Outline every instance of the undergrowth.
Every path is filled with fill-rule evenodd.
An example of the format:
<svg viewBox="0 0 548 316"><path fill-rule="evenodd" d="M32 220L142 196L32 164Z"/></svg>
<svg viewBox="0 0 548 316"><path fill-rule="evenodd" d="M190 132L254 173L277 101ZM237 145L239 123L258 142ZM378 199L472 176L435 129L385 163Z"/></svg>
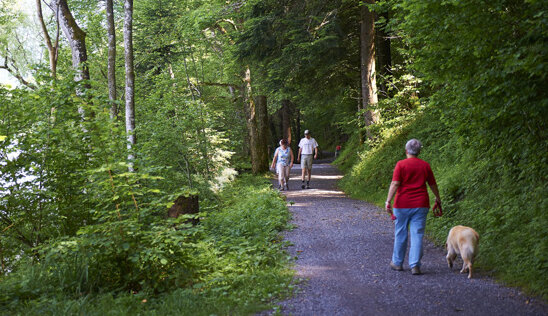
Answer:
<svg viewBox="0 0 548 316"><path fill-rule="evenodd" d="M169 267L169 262L161 261L170 268L163 272L163 279L173 279L166 288L143 285L142 290L114 289L108 284L94 284L93 290L84 291L79 285L94 277L85 274L94 272L93 263L87 262L84 272L78 259L59 256L55 257L56 262L28 263L0 281L0 314L21 315L62 315L69 314L92 315L209 315L250 314L273 307L273 301L292 293L292 273L289 267L290 257L285 251L280 232L288 227L289 213L283 199L270 188L270 183L263 178L243 176L220 192L219 205L205 212L198 227L189 228L187 223L180 226L170 224L168 231L191 230L192 236L185 236L182 246L185 256L183 269L177 266ZM165 243L178 238L164 233ZM117 258L103 258L112 261L100 264L116 264ZM155 250L147 248L141 250L140 256ZM107 277L114 274L98 269ZM145 266L141 268L146 272L149 268Z"/></svg>
<svg viewBox="0 0 548 316"><path fill-rule="evenodd" d="M430 213L427 222L427 234L438 245L443 245L451 226L462 225L473 227L480 235L480 252L476 262L481 271L494 274L498 279L509 285L522 287L529 293L548 299L548 241L548 214L544 211L548 206L548 187L545 181L545 175L538 169L530 169L515 167L506 159L504 146L485 146L485 152L479 154L476 147L468 146L467 142L453 133L438 117L433 111L428 111L395 130L378 145L372 148L360 147L355 136L336 162L346 174L339 184L345 192L352 196L384 206L394 167L397 161L405 158L404 146L407 140L417 137L423 144L423 149L419 157L430 163L439 186L444 209L444 216L436 219Z"/></svg>

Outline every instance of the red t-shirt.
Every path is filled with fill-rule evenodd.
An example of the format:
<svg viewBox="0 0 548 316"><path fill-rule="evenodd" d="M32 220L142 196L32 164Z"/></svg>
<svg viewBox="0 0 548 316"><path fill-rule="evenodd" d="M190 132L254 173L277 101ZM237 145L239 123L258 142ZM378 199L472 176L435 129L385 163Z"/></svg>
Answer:
<svg viewBox="0 0 548 316"><path fill-rule="evenodd" d="M428 163L418 158L408 158L397 163L393 173L392 181L400 181L400 185L397 190L394 204L394 208L409 208L430 207L429 201L429 197L426 186L427 181L430 185L437 184L430 166Z"/></svg>

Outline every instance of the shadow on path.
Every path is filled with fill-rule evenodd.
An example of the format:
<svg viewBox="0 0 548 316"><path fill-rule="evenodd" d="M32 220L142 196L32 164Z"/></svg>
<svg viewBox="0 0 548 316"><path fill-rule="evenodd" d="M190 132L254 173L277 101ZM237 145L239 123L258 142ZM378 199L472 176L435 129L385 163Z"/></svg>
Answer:
<svg viewBox="0 0 548 316"><path fill-rule="evenodd" d="M405 262L403 272L392 271L389 267L393 243L393 225L388 216L379 208L371 204L346 197L344 193L336 188L336 183L342 176L336 168L327 164L317 164L313 166L311 189L301 191L300 166L295 165L291 174L290 191L284 191L296 228L286 233L284 237L294 245L287 250L298 259L295 263L296 277L304 280L294 297L281 303L283 314L298 315L548 315L548 306L542 302L529 298L516 289L502 286L485 276L470 280L457 269L451 270L447 267L444 251L434 246L429 242L425 242L421 276L412 276Z"/></svg>

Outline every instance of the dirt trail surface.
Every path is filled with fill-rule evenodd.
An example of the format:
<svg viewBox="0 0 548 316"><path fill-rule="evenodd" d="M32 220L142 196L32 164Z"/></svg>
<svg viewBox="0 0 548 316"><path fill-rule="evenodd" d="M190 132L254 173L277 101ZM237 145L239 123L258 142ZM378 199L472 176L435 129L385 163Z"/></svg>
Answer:
<svg viewBox="0 0 548 316"><path fill-rule="evenodd" d="M474 279L470 280L459 272L462 262L459 257L452 271L447 267L444 250L427 241L424 245L424 255L421 269L424 275L412 276L406 259L402 273L389 269L393 243L393 225L388 215L374 205L346 197L344 193L336 188L336 182L343 176L336 168L328 164L314 164L311 189L301 190L300 169L297 165L292 170L289 191L284 191L296 228L284 235L293 244L288 251L297 258L295 268L297 277L304 279L294 297L281 303L283 315L548 315L548 306L540 300L528 297L516 289L505 287L478 273Z"/></svg>

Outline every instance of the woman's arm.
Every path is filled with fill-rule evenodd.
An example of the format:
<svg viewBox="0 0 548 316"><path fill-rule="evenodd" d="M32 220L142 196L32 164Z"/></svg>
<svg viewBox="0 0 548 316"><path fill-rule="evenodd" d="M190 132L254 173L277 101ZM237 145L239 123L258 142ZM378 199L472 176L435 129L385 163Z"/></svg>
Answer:
<svg viewBox="0 0 548 316"><path fill-rule="evenodd" d="M275 167L275 163L277 159L278 154L278 150L276 148L275 154L273 158L272 165L271 163L271 168L274 169Z"/></svg>
<svg viewBox="0 0 548 316"><path fill-rule="evenodd" d="M293 167L294 157L291 147L290 149L290 160L291 158L290 164L290 168L291 168Z"/></svg>
<svg viewBox="0 0 548 316"><path fill-rule="evenodd" d="M441 203L441 199L438 188L436 183L432 183L434 184L429 184L429 186L431 190L434 194L436 197L436 202L437 202Z"/></svg>
<svg viewBox="0 0 548 316"><path fill-rule="evenodd" d="M390 186L386 202L385 203L385 207L386 211L390 214L392 214L392 211L391 202L394 196L397 191L397 189L400 185L400 181L392 181Z"/></svg>

